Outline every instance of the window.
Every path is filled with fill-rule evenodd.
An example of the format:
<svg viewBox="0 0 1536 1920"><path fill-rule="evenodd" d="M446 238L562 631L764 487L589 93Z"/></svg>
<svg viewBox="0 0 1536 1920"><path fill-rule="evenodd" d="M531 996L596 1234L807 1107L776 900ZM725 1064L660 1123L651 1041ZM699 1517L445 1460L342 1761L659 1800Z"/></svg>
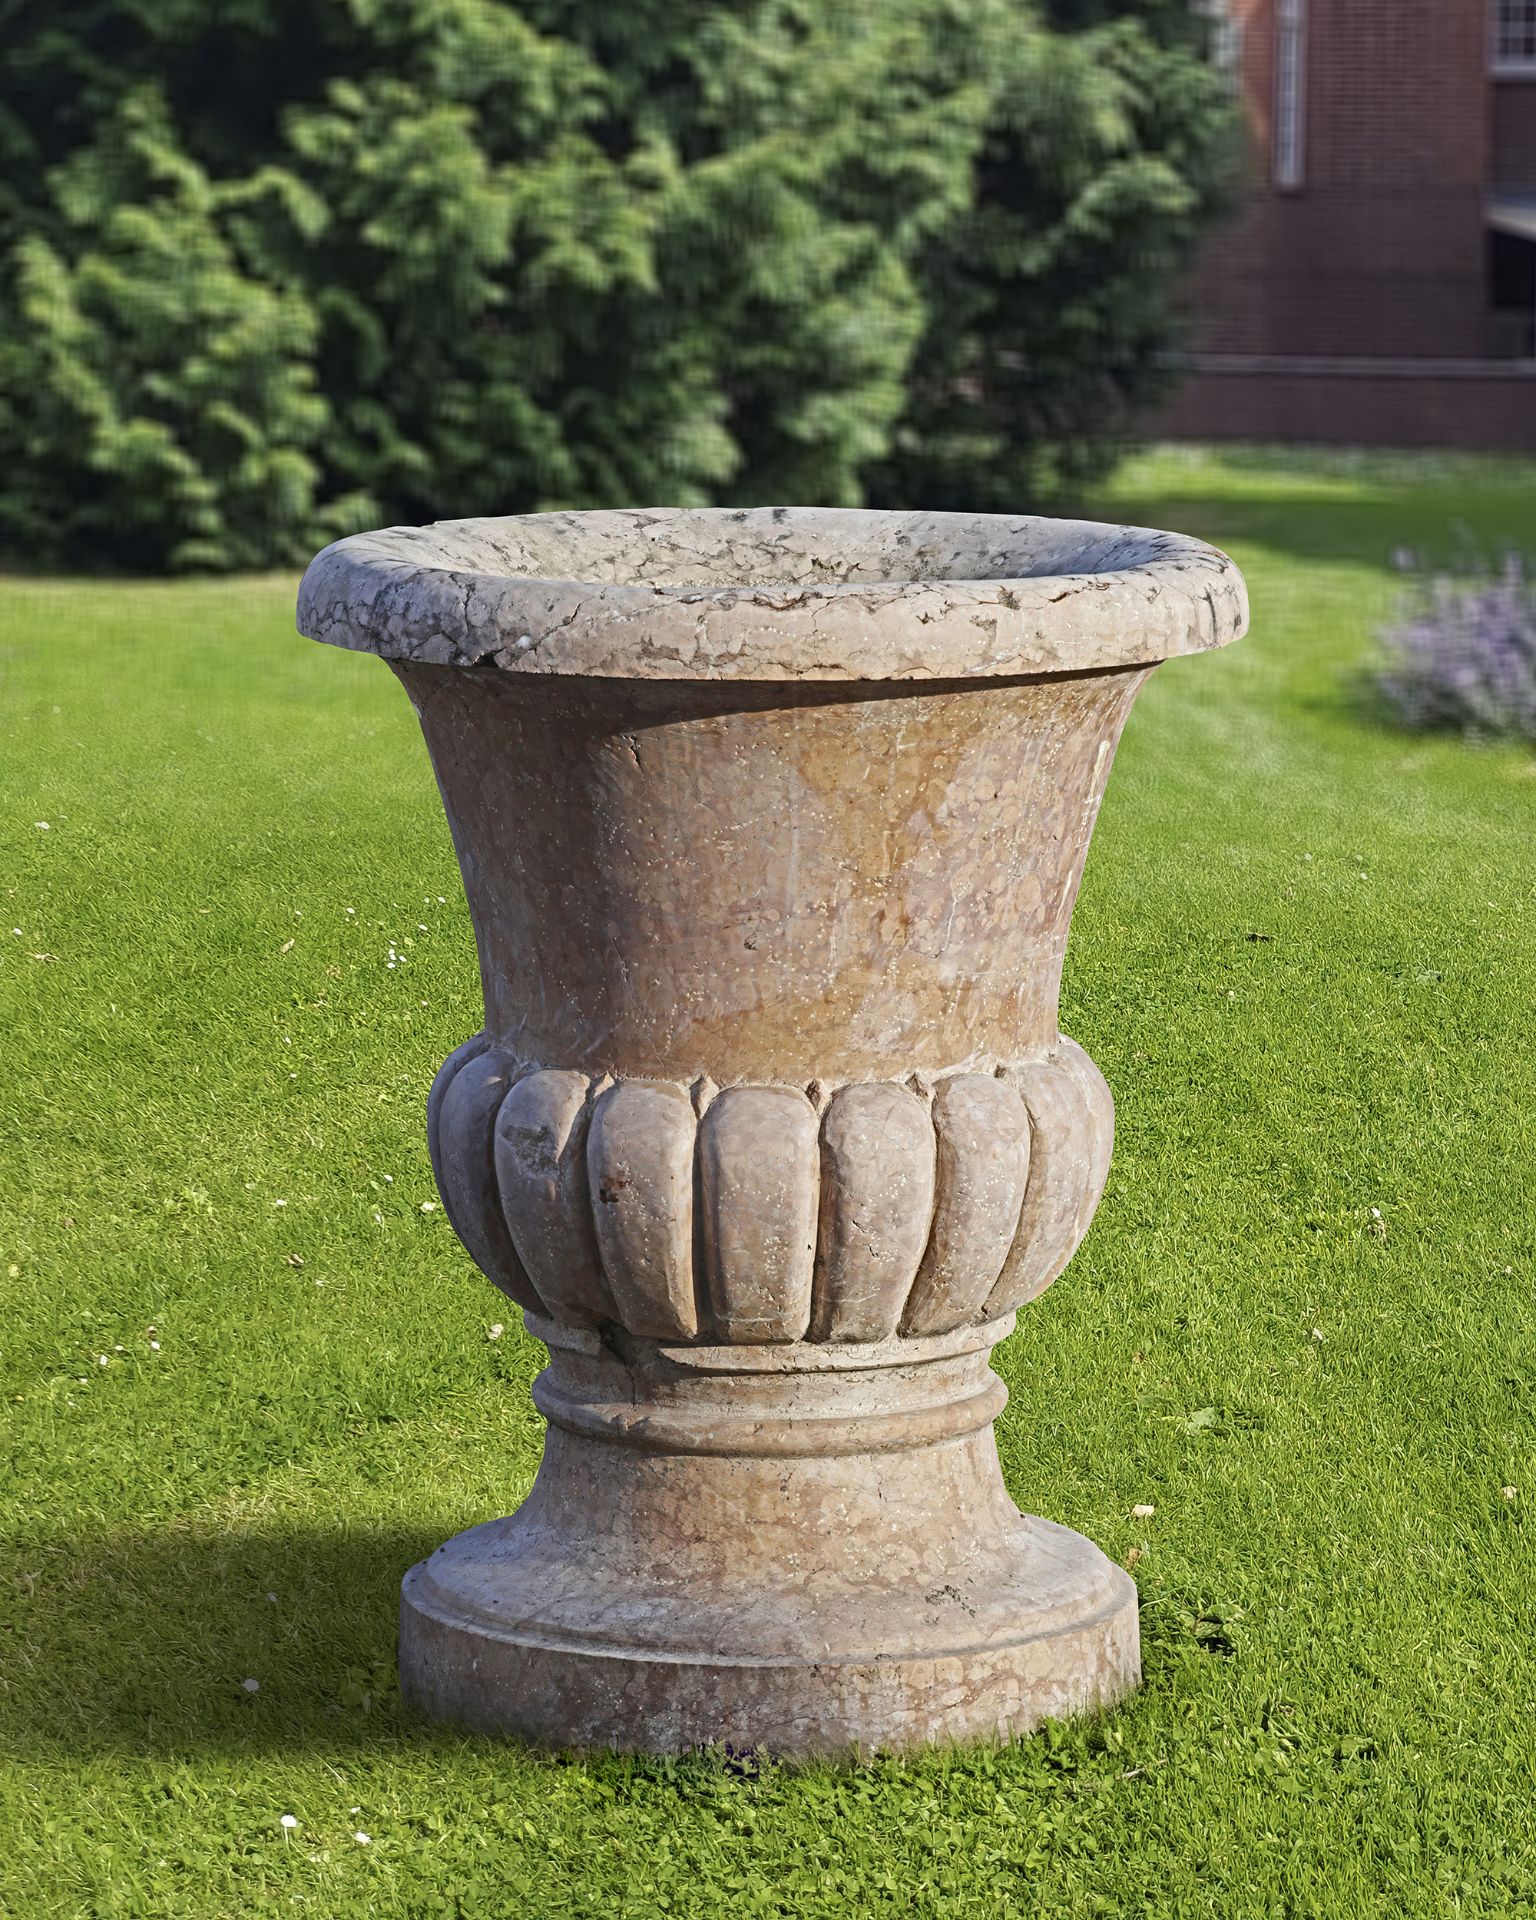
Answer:
<svg viewBox="0 0 1536 1920"><path fill-rule="evenodd" d="M1306 133L1305 112L1306 28L1306 0L1278 0L1275 18L1276 43L1273 148L1273 178L1276 188L1294 191L1304 185Z"/></svg>
<svg viewBox="0 0 1536 1920"><path fill-rule="evenodd" d="M1243 43L1242 22L1232 16L1231 0L1194 0L1194 11L1206 21L1208 54L1212 67L1224 77L1230 89L1235 91L1242 59Z"/></svg>
<svg viewBox="0 0 1536 1920"><path fill-rule="evenodd" d="M1496 73L1536 75L1536 0L1493 0L1491 24L1491 64Z"/></svg>
<svg viewBox="0 0 1536 1920"><path fill-rule="evenodd" d="M1530 240L1495 229L1489 233L1490 352L1498 358L1531 358L1536 349L1536 247Z"/></svg>

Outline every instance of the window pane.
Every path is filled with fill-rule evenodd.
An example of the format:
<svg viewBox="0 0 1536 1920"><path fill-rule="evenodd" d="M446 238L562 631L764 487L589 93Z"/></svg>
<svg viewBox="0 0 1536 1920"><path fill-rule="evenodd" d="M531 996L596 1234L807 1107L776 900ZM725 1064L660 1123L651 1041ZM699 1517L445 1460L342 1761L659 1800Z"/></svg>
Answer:
<svg viewBox="0 0 1536 1920"><path fill-rule="evenodd" d="M1494 14L1494 57L1497 64L1536 64L1536 0L1493 0Z"/></svg>

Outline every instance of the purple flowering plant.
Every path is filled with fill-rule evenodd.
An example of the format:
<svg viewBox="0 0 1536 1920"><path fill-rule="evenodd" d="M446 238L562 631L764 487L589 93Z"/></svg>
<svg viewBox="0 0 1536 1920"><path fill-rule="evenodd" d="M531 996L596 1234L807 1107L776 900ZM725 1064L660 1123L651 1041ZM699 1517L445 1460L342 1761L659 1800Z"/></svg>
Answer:
<svg viewBox="0 0 1536 1920"><path fill-rule="evenodd" d="M1477 737L1514 737L1536 743L1536 580L1528 561L1511 552L1495 571L1424 574L1409 590L1394 621L1381 632L1381 653L1373 675L1376 686L1400 722L1415 730L1454 729Z"/></svg>

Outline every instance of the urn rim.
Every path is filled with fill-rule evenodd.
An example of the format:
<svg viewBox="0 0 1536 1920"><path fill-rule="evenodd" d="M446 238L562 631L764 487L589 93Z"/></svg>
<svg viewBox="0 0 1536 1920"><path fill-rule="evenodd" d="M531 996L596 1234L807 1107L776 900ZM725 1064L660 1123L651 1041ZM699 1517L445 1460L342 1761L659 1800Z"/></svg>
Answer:
<svg viewBox="0 0 1536 1920"><path fill-rule="evenodd" d="M1173 656L1221 647L1247 630L1247 600L1241 573L1223 552L1191 537L1159 529L1039 516L774 507L568 512L449 521L364 532L336 542L312 560L299 590L298 626L309 638L400 662L486 668L517 675L660 681L881 682L1001 679L1144 667Z"/></svg>

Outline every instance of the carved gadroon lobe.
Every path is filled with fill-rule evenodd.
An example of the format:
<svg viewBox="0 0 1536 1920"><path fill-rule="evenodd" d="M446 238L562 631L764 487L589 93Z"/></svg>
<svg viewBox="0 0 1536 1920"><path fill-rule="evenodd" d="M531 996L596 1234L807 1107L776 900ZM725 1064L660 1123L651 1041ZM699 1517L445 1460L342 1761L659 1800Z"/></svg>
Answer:
<svg viewBox="0 0 1536 1920"><path fill-rule="evenodd" d="M477 1037L454 1051L436 1077L428 1101L429 1150L443 1203L456 1233L483 1272L521 1306L538 1310L542 1303L524 1270L500 1203L494 1158L493 1131L496 1116L511 1087L511 1061Z"/></svg>
<svg viewBox="0 0 1536 1920"><path fill-rule="evenodd" d="M987 1074L962 1070L930 1080L862 1082L812 1094L780 1086L686 1087L670 1081L613 1081L563 1069L528 1069L478 1035L444 1062L427 1104L431 1151L446 1212L477 1265L520 1305L573 1328L616 1322L632 1335L674 1343L868 1342L935 1335L1002 1317L1040 1292L1061 1272L1087 1230L1107 1177L1114 1124L1108 1086L1083 1050L1063 1037L1047 1057Z"/></svg>
<svg viewBox="0 0 1536 1920"><path fill-rule="evenodd" d="M527 1074L513 1084L496 1116L494 1130L494 1175L504 1216L516 1225L514 1242L525 1273L552 1317L568 1325L592 1325L615 1316L588 1204L586 1156L590 1122L588 1076L568 1071L540 1071Z"/></svg>
<svg viewBox="0 0 1536 1920"><path fill-rule="evenodd" d="M703 1114L698 1141L705 1276L710 1320L724 1342L794 1341L804 1337L810 1324L816 1247L818 1124L815 1108L804 1094L788 1089L740 1086L719 1094Z"/></svg>
<svg viewBox="0 0 1536 1920"><path fill-rule="evenodd" d="M934 1138L926 1105L914 1091L886 1081L845 1086L830 1102L822 1132L821 1228L814 1335L821 1340L878 1341L895 1333L930 1232L934 1188Z"/></svg>

